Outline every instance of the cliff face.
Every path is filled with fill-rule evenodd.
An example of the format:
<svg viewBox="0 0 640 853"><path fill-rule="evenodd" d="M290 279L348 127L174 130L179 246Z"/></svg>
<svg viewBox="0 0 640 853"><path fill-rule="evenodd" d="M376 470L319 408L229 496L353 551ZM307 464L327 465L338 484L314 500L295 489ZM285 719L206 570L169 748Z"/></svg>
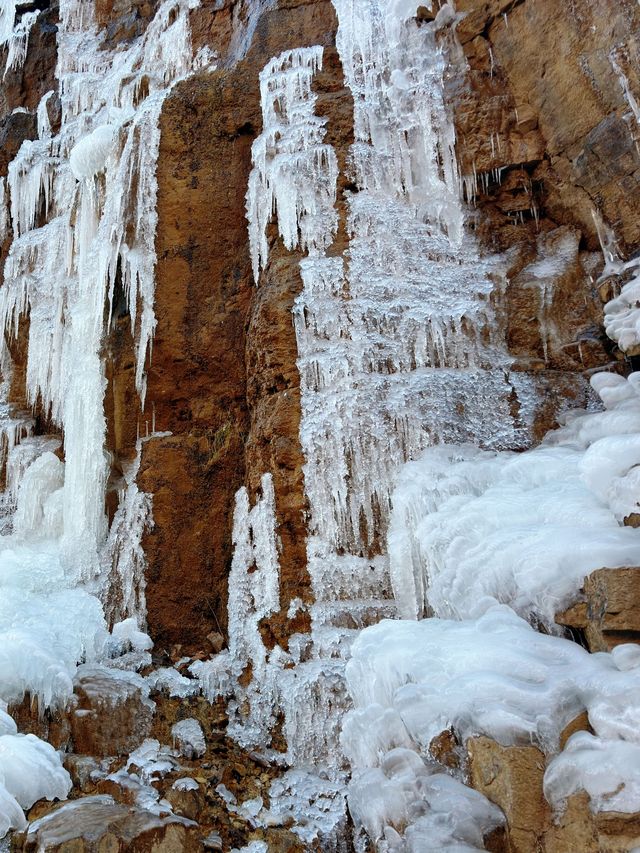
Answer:
<svg viewBox="0 0 640 853"><path fill-rule="evenodd" d="M158 263L156 301L158 324L151 364L146 423L155 405L157 430L171 430L172 438L152 439L146 446L141 475L144 490L154 494L154 528L147 538L149 617L153 636L196 647L205 630L221 630L226 621L226 583L231 557L231 522L235 490L244 482L254 494L263 471L273 472L281 543L283 610L292 597L310 597L305 565L305 501L299 440L299 384L291 309L300 288L297 254L286 251L274 232L269 266L259 288L253 286L246 235L245 198L252 141L261 129L257 76L269 58L293 47L321 43L325 48L325 69L315 80L319 114L328 117L328 133L342 160L341 184L350 182L345 156L352 139L352 107L335 51L335 14L330 4L311 3L266 11L260 18L247 56L231 67L185 81L174 90L163 110L159 184ZM594 6L575 15L570 3L553 4L553 10L527 3L459 3L464 16L456 29L464 56L447 87L457 135L457 155L472 203L471 224L488 252L507 253L508 279L505 305L508 346L517 370L533 373L548 393L535 419L534 435L540 439L553 425L562 397L579 404L583 398L575 376L618 359L602 328L602 300L594 282L603 265L592 210L597 210L614 229L625 257L636 247L638 152L633 140L634 121L609 55L619 57L635 90L634 37L639 25L637 7L622 3L614 16ZM196 14L209 28L202 36L220 52L221 66L226 64L224 37L229 27L230 8L211 11L205 4ZM546 292L529 272L532 263L568 251L564 268ZM278 638L293 631L282 625L276 628Z"/></svg>
<svg viewBox="0 0 640 853"><path fill-rule="evenodd" d="M326 118L326 142L336 153L338 226L329 257L349 257L349 199L358 192L350 150L354 140L353 101L336 47L337 17L330 0L255 2L205 0L189 12L194 50L207 47L216 53L216 64L177 83L164 101L160 117L153 348L146 364L147 390L143 408L136 390L134 345L126 306L117 304L105 343L107 443L112 458L106 510L113 519L124 472L135 457L137 437L145 435L136 483L151 498L153 522L143 536L148 631L155 643L155 664L170 665L185 657L202 658L228 644L229 577L234 553L233 524L236 493L245 486L251 507L264 499L263 474L272 474L279 567L278 605L257 621L264 650L288 649L291 636L309 635L314 594L308 563L309 506L300 433L302 413L298 344L292 314L303 289L300 267L304 252L286 248L274 221L267 226L269 259L256 286L252 272L245 200L252 164L252 145L263 129L259 75L270 59L295 48L323 46L323 66L313 78L316 115ZM632 93L640 98L640 6L630 0L456 0L455 38L449 32L445 103L456 131L455 153L464 185L467 225L485 255L501 259L493 305L504 335L512 386L529 381L539 395L526 413L514 389L508 402L518 437L497 449L523 450L557 426L560 412L592 402L585 378L602 367L625 376L634 365L603 332L603 307L621 285L615 276L601 282L603 221L615 234L619 255L630 259L640 249L640 120ZM446 767L465 768L469 783L505 811L507 827L486 838L487 849L515 851L628 850L639 844L637 817L591 815L585 794L573 796L562 823L556 823L542 794L544 755L534 747L503 747L486 737L460 743L447 731L430 751ZM0 99L1 177L23 142L38 137L35 110L45 92L55 89L57 7L40 2L24 67L6 75ZM262 794L276 773L226 741L207 755L206 785L223 784L242 800ZM121 0L96 4L109 49L132 42L146 30L158 4ZM592 651L611 649L615 642L589 639L608 611L607 604L557 618ZM239 831L219 803L182 805L183 813L211 826L224 820L225 843L245 843L250 820ZM384 550L387 520L382 509L372 523L364 520L352 556L374 563ZM14 363L11 403L25 409L26 326L11 346ZM267 837L275 850L295 850L299 839L280 827ZM188 708L216 734L208 704L191 697ZM374 608L360 621L344 615L340 628L360 628L386 613ZM176 711L168 700L152 733L156 735ZM416 4L416 16L427 26L443 3L431 10ZM629 614L614 629L626 635L640 629ZM273 721L272 749L283 752L279 717ZM55 431L36 407L36 434ZM163 849L200 849L189 837ZM85 793L113 793L109 787L78 784ZM248 660L240 681L250 682L255 661ZM48 105L52 127L58 120L55 96ZM240 715L249 715L250 696L238 701ZM76 753L96 751L80 745L85 735L76 734ZM36 726L24 705L22 726ZM631 575L620 585L635 590ZM588 730L588 721L579 720L575 729Z"/></svg>

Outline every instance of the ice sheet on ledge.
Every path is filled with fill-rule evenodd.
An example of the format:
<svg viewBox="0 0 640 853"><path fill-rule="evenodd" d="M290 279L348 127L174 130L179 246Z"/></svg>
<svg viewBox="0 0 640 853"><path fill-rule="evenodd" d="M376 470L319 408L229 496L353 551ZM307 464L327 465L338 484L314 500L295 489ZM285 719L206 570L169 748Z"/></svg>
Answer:
<svg viewBox="0 0 640 853"><path fill-rule="evenodd" d="M585 790L589 795L593 811L612 811L626 813L636 813L640 811L640 744L597 737L587 732L577 732L568 740L564 750L549 763L544 778L544 795L554 808L562 810L567 798L580 790Z"/></svg>
<svg viewBox="0 0 640 853"><path fill-rule="evenodd" d="M355 708L346 715L341 740L354 771L350 805L373 839L383 836L386 825L405 826L407 800L413 803L414 815L429 814L432 801L419 779L435 771L423 763L433 737L452 726L463 743L470 736L485 735L505 745L536 743L550 755L557 751L561 730L586 708L594 735L579 734L570 739L564 752L550 762L544 786L551 803L560 808L568 795L583 788L591 794L593 809L637 811L640 792L638 770L640 695L640 659L636 647L622 646L614 653L591 654L573 641L539 633L505 605L495 605L477 620L451 621L439 619L386 621L364 630L355 642L347 669L347 683ZM393 763L397 755L400 771L392 782L385 782L387 761Z"/></svg>
<svg viewBox="0 0 640 853"><path fill-rule="evenodd" d="M520 454L487 452L471 446L444 446L428 449L417 461L408 463L399 475L395 491L388 544L394 590L402 615L413 618L430 613L443 617L466 618L479 616L493 601L506 602L522 615L540 620L554 630L554 615L574 601L586 575L600 567L640 566L640 531L620 524L626 515L638 511L640 488L640 372L626 378L602 372L591 379L606 409L602 412L571 412L564 426L548 434L540 446Z"/></svg>
<svg viewBox="0 0 640 853"><path fill-rule="evenodd" d="M174 668L170 667L161 667L154 670L145 677L151 691L163 693L171 697L178 698L185 698L196 695L200 692L201 687L197 679L190 679L184 676Z"/></svg>

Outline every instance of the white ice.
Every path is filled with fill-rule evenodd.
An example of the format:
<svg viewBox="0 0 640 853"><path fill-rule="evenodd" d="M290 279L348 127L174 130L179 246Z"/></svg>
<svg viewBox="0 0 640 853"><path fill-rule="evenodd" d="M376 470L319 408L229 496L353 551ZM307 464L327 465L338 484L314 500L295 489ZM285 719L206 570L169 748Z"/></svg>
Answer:
<svg viewBox="0 0 640 853"><path fill-rule="evenodd" d="M431 798L421 779L440 772L423 759L434 737L452 727L463 744L471 736L485 735L505 745L537 743L549 756L557 752L561 730L586 708L594 734L574 734L561 754L550 762L545 779L545 791L554 807L561 807L567 796L583 788L591 794L593 809L636 811L638 804L638 768L640 697L640 662L635 647L622 646L615 654L591 654L570 640L539 633L505 605L495 605L478 619L455 621L432 618L422 620L384 621L363 631L355 641L347 671L347 683L355 706L345 719L341 741L353 769L350 797L352 813L374 839L382 837L388 823L398 830L420 817ZM452 807L453 815L465 813L466 809ZM463 800L470 792L457 791Z"/></svg>
<svg viewBox="0 0 640 853"><path fill-rule="evenodd" d="M202 728L198 720L192 718L188 718L179 721L173 725L171 731L174 747L185 757L191 760L199 758L203 756L206 750L206 742Z"/></svg>
<svg viewBox="0 0 640 853"><path fill-rule="evenodd" d="M613 374L596 374L591 381L606 408L601 412L576 412L562 428L549 433L538 447L520 454L483 451L471 446L441 446L427 450L417 461L408 463L398 477L388 538L393 587L402 615L412 618L427 614L458 618L476 617L497 601L507 603L522 615L536 617L553 630L554 615L575 600L585 576L596 568L640 565L640 535L636 529L622 526L624 517L640 509L640 430L640 373L626 378Z"/></svg>

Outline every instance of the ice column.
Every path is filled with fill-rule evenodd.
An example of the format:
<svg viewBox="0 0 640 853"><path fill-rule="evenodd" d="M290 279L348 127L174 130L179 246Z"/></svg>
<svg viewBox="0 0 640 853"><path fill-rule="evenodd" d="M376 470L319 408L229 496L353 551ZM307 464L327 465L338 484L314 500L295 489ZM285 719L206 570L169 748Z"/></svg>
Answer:
<svg viewBox="0 0 640 853"><path fill-rule="evenodd" d="M234 553L229 579L229 648L232 671L238 680L247 666L251 667L251 683L245 692L238 684L236 691L236 700L230 704L230 729L240 742L250 745L265 745L269 743L271 729L275 722L274 713L277 701L276 685L278 668L270 658L277 658L280 649L277 645L270 656L263 642L259 629L260 621L279 610L279 564L276 534L275 497L271 474L264 474L261 481L261 495L251 509L246 488L241 488L236 495L233 530ZM242 704L249 699L248 715L243 712Z"/></svg>

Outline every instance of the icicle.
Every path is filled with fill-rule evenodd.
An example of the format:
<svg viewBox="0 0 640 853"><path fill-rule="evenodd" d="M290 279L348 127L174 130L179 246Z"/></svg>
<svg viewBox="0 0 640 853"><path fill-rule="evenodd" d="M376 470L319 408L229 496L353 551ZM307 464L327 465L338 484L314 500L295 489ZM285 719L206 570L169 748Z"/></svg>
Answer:
<svg viewBox="0 0 640 853"><path fill-rule="evenodd" d="M279 564L276 535L275 498L271 474L264 474L261 480L262 495L251 510L246 489L241 487L236 496L233 529L234 552L229 579L229 650L231 666L237 679L248 664L252 670L252 681L246 691L236 686L237 708L230 718L230 730L242 744L266 748L269 744L271 728L274 724L278 698L276 685L280 667L276 661L283 651L277 646L269 654L263 643L259 628L260 621L279 610ZM243 711L243 700L249 697L249 712Z"/></svg>
<svg viewBox="0 0 640 853"><path fill-rule="evenodd" d="M0 177L0 246L4 243L7 235L8 217L6 189L6 180L4 177Z"/></svg>
<svg viewBox="0 0 640 853"><path fill-rule="evenodd" d="M640 107L635 97L631 91L628 79L614 57L614 55L610 55L609 57L612 68L617 75L626 100L635 118L638 125L640 125Z"/></svg>
<svg viewBox="0 0 640 853"><path fill-rule="evenodd" d="M10 39L13 32L16 12L17 0L4 0L0 5L0 45L6 44Z"/></svg>
<svg viewBox="0 0 640 853"><path fill-rule="evenodd" d="M247 197L247 211L254 280L258 282L260 268L266 264L268 256L266 229L272 213L276 214L280 234L286 248L290 250L299 246L313 254L320 253L331 243L337 227L337 213L334 206L336 192L337 162L334 150L323 143L326 121L314 115L316 97L311 88L312 77L322 66L322 47L312 47L285 52L268 63L260 74L261 96L264 130L252 145L253 169L250 176Z"/></svg>
<svg viewBox="0 0 640 853"><path fill-rule="evenodd" d="M142 547L142 538L145 530L152 526L151 497L137 488L136 480L141 460L142 443L138 441L135 460L124 473L124 488L101 557L104 566L103 575L105 610L111 624L129 618L135 618L137 625L144 625L146 611L144 567L145 557Z"/></svg>
<svg viewBox="0 0 640 853"><path fill-rule="evenodd" d="M45 140L51 138L52 133L48 110L49 101L55 94L53 90L51 90L42 97L38 105L37 112L38 139Z"/></svg>
<svg viewBox="0 0 640 853"><path fill-rule="evenodd" d="M26 57L30 32L33 25L37 19L39 13L35 11L25 13L13 30L8 40L8 51L3 80L10 71L15 72L23 67Z"/></svg>

